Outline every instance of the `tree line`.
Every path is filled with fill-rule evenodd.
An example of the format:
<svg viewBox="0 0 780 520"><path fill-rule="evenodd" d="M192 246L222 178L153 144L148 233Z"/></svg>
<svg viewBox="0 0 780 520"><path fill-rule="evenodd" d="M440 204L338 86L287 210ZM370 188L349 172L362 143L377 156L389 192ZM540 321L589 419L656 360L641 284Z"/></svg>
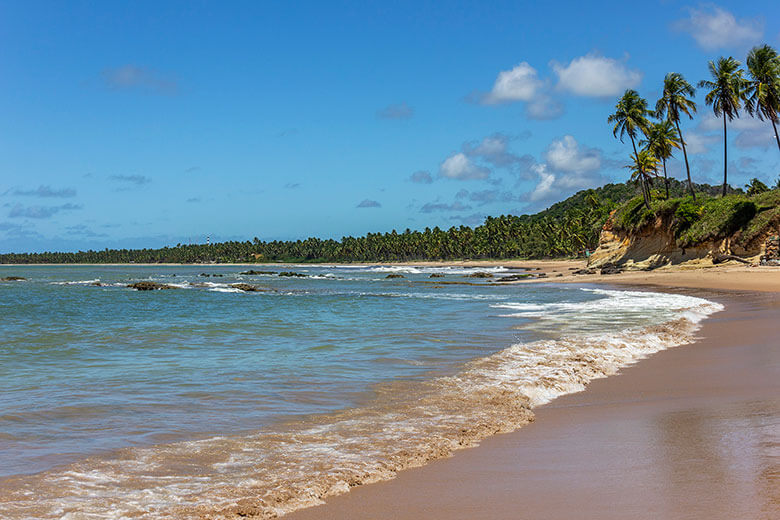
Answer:
<svg viewBox="0 0 780 520"><path fill-rule="evenodd" d="M359 237L345 236L341 240L313 238L291 241L264 241L258 238L251 241L232 241L210 244L184 244L156 249L112 249L72 252L12 253L0 255L0 263L180 263L281 262L362 262L526 258L574 257L596 248L601 230L611 211L636 196L637 182L629 181L581 191L541 212L532 215L487 217L483 224L475 227L460 226L443 229L437 227L420 230L391 231L386 233L370 233ZM682 196L687 188L683 183L670 178L669 189L673 196ZM695 186L699 193L714 195L719 188L704 184Z"/></svg>
<svg viewBox="0 0 780 520"><path fill-rule="evenodd" d="M665 75L662 93L653 110L648 109L648 102L634 90L628 89L617 102L614 113L608 116L607 122L613 125L613 136L622 142L626 135L630 138L633 150L629 167L633 178L639 183L645 206L650 209L650 188L662 165L667 199L669 198L669 181L665 163L673 154L675 149L682 149L690 196L696 201L696 193L692 182L686 146L680 123L685 115L691 121L698 108L693 98L696 90L680 73L672 72ZM698 81L698 87L707 89L704 102L711 107L715 116L723 119L723 139L724 147L722 196L726 195L728 188L727 122L739 117L741 109L762 121L771 123L779 151L780 143L777 127L780 120L780 58L774 48L766 44L752 48L746 59L747 71L741 69L741 63L731 56L719 58L708 63L711 79Z"/></svg>

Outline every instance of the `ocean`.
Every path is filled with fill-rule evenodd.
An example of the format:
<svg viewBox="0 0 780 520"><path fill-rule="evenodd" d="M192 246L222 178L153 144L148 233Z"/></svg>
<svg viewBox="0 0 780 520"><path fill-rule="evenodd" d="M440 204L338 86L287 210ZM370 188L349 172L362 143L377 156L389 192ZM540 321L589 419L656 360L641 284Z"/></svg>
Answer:
<svg viewBox="0 0 780 520"><path fill-rule="evenodd" d="M176 518L227 518L240 514L268 518L318 503L353 486L391 478L399 471L443 457L496 433L512 431L533 420L534 408L658 351L692 341L701 320L722 308L719 304L688 296L570 284L499 284L494 281L518 271L504 268L381 266L0 266L0 277L21 276L27 281L0 282L0 517L9 519ZM136 291L126 286L141 280L173 285L172 290ZM234 284L250 284L258 290L246 293ZM471 277L478 272L491 274L490 278ZM251 268L261 274L239 274Z"/></svg>

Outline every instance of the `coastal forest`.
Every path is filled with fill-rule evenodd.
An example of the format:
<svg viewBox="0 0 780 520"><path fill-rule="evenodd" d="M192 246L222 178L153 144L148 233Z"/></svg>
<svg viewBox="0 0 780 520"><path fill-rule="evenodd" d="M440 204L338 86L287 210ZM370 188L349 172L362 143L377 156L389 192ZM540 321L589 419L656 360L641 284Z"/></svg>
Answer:
<svg viewBox="0 0 780 520"><path fill-rule="evenodd" d="M179 244L158 249L109 249L95 251L0 254L0 263L220 263L257 262L375 262L471 259L543 258L584 256L597 247L600 234L608 219L614 228L636 234L653 222L664 221L677 241L685 247L743 232L746 241L756 239L780 227L780 179L772 188L755 178L744 189L732 187L728 181L728 123L742 114L767 122L780 151L780 56L770 45L755 46L746 57L746 69L731 55L709 62L710 77L696 84L706 92L704 102L723 123L723 183L719 186L693 183L683 129L685 120L692 120L698 109L694 97L697 89L681 74L673 71L665 76L654 108L634 90L626 90L607 119L615 138L630 142L629 181L581 191L534 215L488 217L477 227L430 228L367 234L359 237L345 236L341 240L313 238L291 241L233 241L211 244ZM667 161L681 150L687 176L683 182L668 176Z"/></svg>
<svg viewBox="0 0 780 520"><path fill-rule="evenodd" d="M0 263L226 263L249 262L367 262L478 259L576 257L596 248L601 230L611 213L629 204L635 210L629 213L634 220L648 217L643 213L636 211L636 201L642 202L636 180L582 191L534 215L487 217L483 224L475 227L427 228L421 231L407 229L401 232L372 233L359 237L346 236L339 240L314 238L292 241L232 241L210 244L184 244L156 249L109 249L98 251L26 253L0 255ZM698 203L716 200L721 187L694 183ZM686 200L688 184L669 178L670 201ZM731 198L748 200L749 196L743 189L730 189ZM776 193L780 199L780 183L772 190L757 181L761 185L753 191ZM684 204L684 210L690 212L689 221L699 213L699 206ZM665 195L665 188L658 184L651 192L658 201Z"/></svg>

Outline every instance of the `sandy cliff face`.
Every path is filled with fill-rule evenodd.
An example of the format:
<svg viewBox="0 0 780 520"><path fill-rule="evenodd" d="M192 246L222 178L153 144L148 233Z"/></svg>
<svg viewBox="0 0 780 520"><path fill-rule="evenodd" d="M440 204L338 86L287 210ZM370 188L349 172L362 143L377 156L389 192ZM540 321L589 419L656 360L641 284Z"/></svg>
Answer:
<svg viewBox="0 0 780 520"><path fill-rule="evenodd" d="M692 247L679 247L668 225L659 219L653 224L642 229L640 233L633 235L614 229L610 218L602 231L598 247L590 257L588 263L589 267L599 268L605 265L612 264L628 269L642 269L653 268L674 264L710 262L721 255L735 255L747 258L757 257L763 253L763 240L755 240L744 248L739 243L739 233L723 239L705 242Z"/></svg>

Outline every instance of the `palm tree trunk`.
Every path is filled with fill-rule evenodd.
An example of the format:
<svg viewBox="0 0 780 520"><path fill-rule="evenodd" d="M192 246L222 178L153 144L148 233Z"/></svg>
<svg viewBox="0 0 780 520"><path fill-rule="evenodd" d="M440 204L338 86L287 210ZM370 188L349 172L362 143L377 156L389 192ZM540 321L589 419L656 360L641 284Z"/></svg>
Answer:
<svg viewBox="0 0 780 520"><path fill-rule="evenodd" d="M687 153L684 139L683 139L679 123L679 118L675 122L682 147L683 151L687 175L688 184L690 192L695 203L696 198L691 179L689 165L687 157Z"/></svg>
<svg viewBox="0 0 780 520"><path fill-rule="evenodd" d="M666 163L666 159L665 156L662 160L663 164L664 175L666 200L670 199L669 198L669 183L667 174Z"/></svg>
<svg viewBox="0 0 780 520"><path fill-rule="evenodd" d="M723 115L724 141L724 181L722 189L722 196L726 196L727 190L727 118L725 112Z"/></svg>
<svg viewBox="0 0 780 520"><path fill-rule="evenodd" d="M770 119L771 120L775 135L776 140L778 147L779 150L780 148L780 137L778 137L778 132L776 124L774 120Z"/></svg>
<svg viewBox="0 0 780 520"><path fill-rule="evenodd" d="M644 175L641 171L638 176L640 181L640 185L644 201L647 209L650 209L649 198L646 188L644 179ZM634 152L634 156L638 161L638 155L633 135L629 134Z"/></svg>

